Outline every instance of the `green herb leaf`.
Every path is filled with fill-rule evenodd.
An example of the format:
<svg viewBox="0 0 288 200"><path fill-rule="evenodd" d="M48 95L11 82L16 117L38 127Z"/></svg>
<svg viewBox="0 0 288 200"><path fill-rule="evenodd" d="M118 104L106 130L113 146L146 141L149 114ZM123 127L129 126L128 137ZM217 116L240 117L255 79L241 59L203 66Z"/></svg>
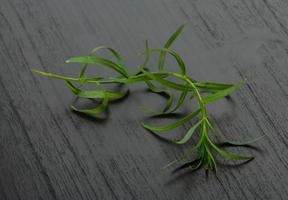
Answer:
<svg viewBox="0 0 288 200"><path fill-rule="evenodd" d="M146 74L141 73L140 75L138 72L138 75L133 75L128 77L130 78L118 78L120 77L113 78L113 77L108 80L103 81L99 82L103 84L108 83L121 83L128 84L140 82L144 82L150 80L154 80ZM158 77L167 77L167 74L165 73L150 73Z"/></svg>
<svg viewBox="0 0 288 200"><path fill-rule="evenodd" d="M257 137L256 138L244 141L232 141L225 138L220 132L220 131L217 130L210 121L211 120L207 119L207 123L209 127L216 136L221 142L229 144L235 146L245 146L256 142L266 136L267 135L264 135Z"/></svg>
<svg viewBox="0 0 288 200"><path fill-rule="evenodd" d="M104 90L95 90L85 91L81 90L73 85L70 81L66 81L67 85L72 92L77 96L83 98L104 99L103 98L105 97L110 98L115 100L116 99L120 99L127 95L128 91L128 90L124 92L112 92Z"/></svg>
<svg viewBox="0 0 288 200"><path fill-rule="evenodd" d="M152 52L159 51L160 53L163 52L167 53L173 56L177 62L178 64L179 69L180 67L180 73L183 75L187 74L186 73L186 68L184 62L178 53L176 53L176 52L169 49L161 48L153 48L148 50L150 51L148 52Z"/></svg>
<svg viewBox="0 0 288 200"><path fill-rule="evenodd" d="M202 122L202 120L198 122L190 128L184 137L180 140L175 141L176 144L184 144L188 142L191 138L193 135L195 131L199 126Z"/></svg>
<svg viewBox="0 0 288 200"><path fill-rule="evenodd" d="M117 51L112 48L103 46L99 46L101 47L97 47L91 50L90 54L93 54L99 51L100 50L107 50L113 54L116 59L118 65L122 66L124 69L124 62L123 60ZM78 77L82 78L83 78L83 77L86 72L88 65L86 62L80 72L80 76Z"/></svg>
<svg viewBox="0 0 288 200"><path fill-rule="evenodd" d="M151 79L156 81L162 85L165 86L178 90L186 91L188 90L192 90L191 87L181 84L175 83L171 81L165 79L158 75L154 74L151 73L145 70L142 70L143 74L150 78Z"/></svg>
<svg viewBox="0 0 288 200"><path fill-rule="evenodd" d="M170 37L165 44L163 48L168 49L180 34L185 26L187 24L185 23L181 25ZM163 70L164 65L165 61L166 52L165 51L161 51L159 57L158 62L158 66L159 70Z"/></svg>
<svg viewBox="0 0 288 200"><path fill-rule="evenodd" d="M202 160L198 158L199 159L196 159L190 162L186 163L185 163L179 167L174 170L172 171L174 172L178 172L176 171L182 170L188 168L190 171L191 169L191 172L195 171L200 168L202 164Z"/></svg>
<svg viewBox="0 0 288 200"><path fill-rule="evenodd" d="M115 49L109 47L103 46L99 46L101 47L97 47L93 49L92 49L90 53L93 54L100 50L107 50L112 53L112 54L116 59L116 61L118 65L123 67L124 69L125 64L124 66L124 61L120 55Z"/></svg>
<svg viewBox="0 0 288 200"><path fill-rule="evenodd" d="M144 69L147 65L149 61L150 55L149 49L149 45L148 40L145 40L145 51L144 56L145 54L145 59L143 65L142 64L141 69Z"/></svg>
<svg viewBox="0 0 288 200"><path fill-rule="evenodd" d="M225 150L222 150L218 147L208 138L209 139L207 139L209 143L222 157L234 160L250 160L255 158L251 156L245 156L232 153L224 151Z"/></svg>
<svg viewBox="0 0 288 200"><path fill-rule="evenodd" d="M161 168L163 169L167 168L172 165L176 163L176 162L183 161L181 160L185 159L198 149L199 149L205 140L205 138L203 134L202 134L199 139L197 144L191 147L184 151L184 153L183 153L174 160L170 162L166 165L163 167Z"/></svg>
<svg viewBox="0 0 288 200"><path fill-rule="evenodd" d="M223 84L219 83L205 82L196 82L195 85L197 88L208 90L211 91L215 91L224 90L229 88L233 86L233 84Z"/></svg>
<svg viewBox="0 0 288 200"><path fill-rule="evenodd" d="M181 94L179 98L178 99L176 106L170 111L168 112L171 113L172 113L178 110L184 102L186 97L188 93L187 89L186 91L181 92Z"/></svg>
<svg viewBox="0 0 288 200"><path fill-rule="evenodd" d="M125 77L128 78L128 74L123 67L105 58L93 56L85 56L83 57L74 57L67 60L66 59L66 63L76 63L93 64L99 64L113 69Z"/></svg>
<svg viewBox="0 0 288 200"><path fill-rule="evenodd" d="M198 149L196 148L199 148L199 145L195 145L197 146L192 146L194 147L190 148L183 153L175 159L170 162L161 168L164 169L165 169L178 162L186 158Z"/></svg>
<svg viewBox="0 0 288 200"><path fill-rule="evenodd" d="M197 110L192 113L186 116L175 122L161 126L156 127L148 125L144 123L142 123L142 126L147 129L151 131L151 132L158 133L169 131L178 127L192 119L198 115L200 111L200 109Z"/></svg>
<svg viewBox="0 0 288 200"><path fill-rule="evenodd" d="M163 94L169 97L168 98L168 99L164 108L162 112L163 113L165 113L171 106L173 102L173 96L172 96L170 91L168 90L163 90L158 88L149 81L146 81L146 83L150 90L154 92L154 93Z"/></svg>
<svg viewBox="0 0 288 200"><path fill-rule="evenodd" d="M225 139L224 143L225 143L235 146L244 146L252 144L258 141L266 136L267 135L261 135L263 136L256 137L256 138L244 141L233 141Z"/></svg>
<svg viewBox="0 0 288 200"><path fill-rule="evenodd" d="M203 99L204 103L208 103L219 99L229 95L234 91L240 87L245 83L244 81L240 81L240 82L226 89L222 90L218 92L208 96L204 98Z"/></svg>
<svg viewBox="0 0 288 200"><path fill-rule="evenodd" d="M72 106L71 107L72 110L76 112L82 113L90 116L95 117L102 113L107 109L109 101L109 98L106 96L105 96L102 101L102 102L98 107L91 109L77 109L76 107Z"/></svg>

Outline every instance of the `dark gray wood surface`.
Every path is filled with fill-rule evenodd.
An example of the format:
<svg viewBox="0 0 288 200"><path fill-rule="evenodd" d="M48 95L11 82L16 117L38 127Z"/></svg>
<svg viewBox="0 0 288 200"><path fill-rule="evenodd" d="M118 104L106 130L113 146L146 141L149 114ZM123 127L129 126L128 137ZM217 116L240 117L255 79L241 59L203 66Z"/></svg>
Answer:
<svg viewBox="0 0 288 200"><path fill-rule="evenodd" d="M65 199L69 200L94 199L261 199L288 199L288 122L288 1L284 0L114 0L51 0L47 1L31 0L0 0L0 199ZM38 76L29 71L33 68L72 75L79 71L78 65L64 65L64 60L72 56L86 55L91 48L104 44L115 48L121 52L125 59L130 72L136 71L136 66L143 61L137 54L143 50L144 40L149 39L152 47L160 47L174 30L185 20L188 24L183 34L173 46L185 59L191 76L204 81L234 82L246 78L249 82L231 97L230 101L222 100L209 106L209 113L223 133L230 139L249 139L265 133L269 136L254 145L255 148L231 149L231 151L254 154L257 158L248 164L235 166L230 162L220 159L219 172L216 176L211 173L207 179L203 170L192 173L185 171L171 175L172 168L161 171L161 167L185 149L163 142L149 133L139 125L146 115L141 111L141 107L153 106L160 107L164 104L163 98L145 92L142 84L131 86L131 95L124 101L115 103L110 106L109 119L101 121L93 120L71 113L68 108L75 98L61 81ZM183 133L185 126L173 134Z"/></svg>

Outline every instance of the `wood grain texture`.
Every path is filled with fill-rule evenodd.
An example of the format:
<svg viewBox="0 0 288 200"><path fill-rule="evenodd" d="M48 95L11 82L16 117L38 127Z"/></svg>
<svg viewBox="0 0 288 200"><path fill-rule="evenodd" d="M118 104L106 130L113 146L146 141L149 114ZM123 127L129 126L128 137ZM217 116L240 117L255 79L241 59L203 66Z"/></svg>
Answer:
<svg viewBox="0 0 288 200"><path fill-rule="evenodd" d="M0 7L0 192L0 199L60 199L74 200L89 199L232 199L287 199L288 195L288 67L288 1L284 0L123 0L51 0L47 1L29 0L1 0ZM160 168L186 148L168 144L154 137L141 127L140 123L145 117L140 107L152 105L159 108L162 104L163 99L145 92L141 84L131 87L132 94L124 101L111 104L109 119L102 121L96 121L79 116L69 111L68 107L75 99L62 82L37 76L29 70L33 68L67 74L75 74L80 69L75 65L63 65L64 60L72 56L85 55L94 47L104 44L118 49L125 58L129 71L133 72L142 61L137 55L144 47L144 40L148 39L153 47L160 47L167 38L183 21L189 22L183 34L173 47L184 57L191 75L199 80L226 82L234 82L245 77L249 83L233 95L231 101L222 100L208 107L209 113L227 138L236 139L252 138L265 133L269 136L255 144L256 148L234 149L230 151L254 154L257 158L248 164L235 166L230 162L221 159L218 176L211 175L207 179L202 169L196 173L182 172L171 175L171 170L164 171ZM187 126L178 131L181 135Z"/></svg>

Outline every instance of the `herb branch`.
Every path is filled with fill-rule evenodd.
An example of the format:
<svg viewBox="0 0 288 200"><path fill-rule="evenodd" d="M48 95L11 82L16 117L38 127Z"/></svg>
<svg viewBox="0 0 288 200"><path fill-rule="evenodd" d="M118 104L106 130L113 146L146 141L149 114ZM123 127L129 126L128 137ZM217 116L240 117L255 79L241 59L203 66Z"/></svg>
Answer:
<svg viewBox="0 0 288 200"><path fill-rule="evenodd" d="M190 94L189 100L196 98L198 103L199 108L187 115L171 123L160 126L154 126L142 123L143 127L155 134L162 134L178 127L194 119L199 119L187 132L180 140L171 140L171 142L180 145L187 143L198 132L199 136L196 144L188 149L175 160L166 165L164 168L188 158L195 152L197 158L191 162L184 164L181 168L189 167L192 170L196 170L202 167L207 170L217 171L215 153L218 153L221 157L233 160L250 160L255 157L235 154L223 150L212 141L211 134L214 134L219 141L236 146L242 146L250 144L262 138L264 135L253 140L241 142L235 142L227 140L215 127L209 118L206 111L206 104L225 97L229 95L243 85L246 81L242 80L235 84L229 84L206 82L199 82L186 75L186 67L184 62L178 53L170 49L170 47L183 30L185 24L182 24L170 37L162 48L149 48L147 40L145 50L143 54L145 57L145 62L139 68L138 73L130 75L126 70L124 62L118 52L111 48L103 46L93 49L89 56L79 57L74 57L66 60L66 63L79 63L84 65L81 70L78 77L70 77L46 72L33 69L32 71L41 75L63 80L74 95L81 98L96 99L102 100L101 104L94 108L90 109L81 109L71 106L73 111L96 117L105 111L111 100L120 99L126 96L129 91L110 91L104 88L106 84L130 84L144 82L152 92L160 94L165 94L168 98L165 106L161 112L154 112L153 116L163 116L177 111L183 104ZM101 66L110 68L119 74L119 76L109 78L97 77L86 77L86 70L90 64L96 64ZM164 71L165 65L165 61L167 56L174 58L177 63L180 73ZM159 52L158 63L158 71L150 71L147 67L151 53ZM97 52L101 50L105 50L111 53L115 60L113 61L104 57L96 56ZM94 84L100 87L96 90L81 90L82 86L86 84ZM174 99L172 95L172 90L181 92L173 109ZM165 87L165 89L155 86L154 82ZM178 80L177 82L171 80L171 77Z"/></svg>

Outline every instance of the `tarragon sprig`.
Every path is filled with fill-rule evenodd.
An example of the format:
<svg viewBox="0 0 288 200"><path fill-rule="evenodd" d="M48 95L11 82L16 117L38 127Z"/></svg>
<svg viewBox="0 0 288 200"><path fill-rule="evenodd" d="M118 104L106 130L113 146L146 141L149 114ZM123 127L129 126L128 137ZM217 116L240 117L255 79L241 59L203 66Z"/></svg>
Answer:
<svg viewBox="0 0 288 200"><path fill-rule="evenodd" d="M196 97L198 104L198 109L183 117L171 123L160 126L154 126L142 123L143 127L155 134L162 134L174 129L194 119L198 120L187 132L181 139L171 140L174 144L182 145L190 141L194 134L198 133L198 139L195 145L188 149L175 160L164 167L165 168L177 162L187 158L196 152L196 159L191 162L184 164L181 168L188 167L193 170L199 169L201 167L207 170L217 171L216 164L215 153L218 153L221 157L234 160L252 160L253 156L239 155L225 151L218 146L211 138L212 133L221 141L232 145L241 146L251 144L264 136L249 141L243 142L234 142L226 140L215 127L208 116L206 110L206 105L211 102L218 100L229 95L243 85L246 82L242 80L234 84L229 84L206 82L200 82L193 79L186 74L186 67L184 62L178 53L169 48L183 30L185 24L182 24L170 37L162 48L149 48L147 40L145 50L143 54L145 58L144 64L140 66L136 74L130 74L126 71L124 61L117 51L111 48L102 46L92 50L89 56L79 57L74 57L66 60L66 63L79 63L83 65L78 77L70 77L46 72L37 70L31 70L34 72L46 76L58 79L64 80L72 93L81 98L98 99L102 101L97 107L90 109L81 109L71 106L73 111L96 117L105 111L111 100L120 99L126 96L129 91L110 91L104 88L106 84L125 84L127 85L135 83L145 82L147 86L152 92L166 95L168 98L165 106L162 111L158 112L154 111L153 115L161 116L173 113L179 109L184 103L188 96L190 96L189 100ZM120 75L106 79L103 77L86 77L86 71L89 65L96 65L110 68ZM170 72L164 71L165 65L165 60L168 55L175 59L180 72ZM147 67L149 63L150 54L159 52L158 71L150 71ZM111 53L115 60L94 55L101 50L105 50ZM87 84L95 84L98 89L94 90L86 90L80 89ZM172 93L173 90L181 92L177 100L173 105L174 99ZM155 83L164 87L164 89L156 86ZM177 79L178 81L173 81L169 78Z"/></svg>

